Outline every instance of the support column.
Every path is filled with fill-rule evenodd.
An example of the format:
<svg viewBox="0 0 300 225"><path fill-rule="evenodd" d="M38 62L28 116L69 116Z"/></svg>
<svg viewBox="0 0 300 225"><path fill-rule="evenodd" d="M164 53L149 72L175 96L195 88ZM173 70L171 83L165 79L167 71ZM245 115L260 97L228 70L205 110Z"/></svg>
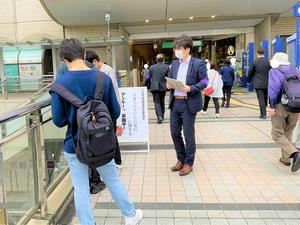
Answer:
<svg viewBox="0 0 300 225"><path fill-rule="evenodd" d="M54 79L56 79L58 69L57 60L56 62L57 56L55 47L52 47L52 57L53 71Z"/></svg>
<svg viewBox="0 0 300 225"><path fill-rule="evenodd" d="M113 69L116 71L117 70L116 61L116 46L112 46L111 49L111 56L112 60L111 64Z"/></svg>
<svg viewBox="0 0 300 225"><path fill-rule="evenodd" d="M5 76L4 71L4 61L3 52L3 48L0 48L0 77L3 76ZM1 86L1 93L4 94L5 94L5 89L4 84L7 82L4 82L3 78L1 81L2 85Z"/></svg>
<svg viewBox="0 0 300 225"><path fill-rule="evenodd" d="M211 59L215 64L216 62L216 42L212 42L211 49Z"/></svg>

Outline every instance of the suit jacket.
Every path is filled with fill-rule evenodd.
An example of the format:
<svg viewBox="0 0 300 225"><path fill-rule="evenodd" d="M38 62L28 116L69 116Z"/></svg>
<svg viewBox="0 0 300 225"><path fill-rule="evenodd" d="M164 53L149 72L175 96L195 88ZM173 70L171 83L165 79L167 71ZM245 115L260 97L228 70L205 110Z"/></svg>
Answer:
<svg viewBox="0 0 300 225"><path fill-rule="evenodd" d="M151 66L150 68L151 86L151 91L167 91L166 85L166 81L165 77L167 77L168 76L169 66L163 63L158 63L156 64Z"/></svg>
<svg viewBox="0 0 300 225"><path fill-rule="evenodd" d="M202 97L201 90L207 87L208 84L207 69L205 62L202 60L197 59L193 57L191 57L188 69L186 80L186 85L190 86L191 88L191 92L187 93L188 99L187 98L188 108L190 112L190 113L195 114L201 110L203 105L202 102ZM178 70L180 65L180 61L175 59L172 63L169 75L170 78L177 79ZM169 108L172 109L175 97L174 96L174 90L171 90L170 97L170 101Z"/></svg>
<svg viewBox="0 0 300 225"><path fill-rule="evenodd" d="M267 58L263 57L261 57L254 61L252 68L249 71L248 78L250 83L254 82L253 83L255 89L267 89L268 87L268 75L269 71L271 68L270 64Z"/></svg>

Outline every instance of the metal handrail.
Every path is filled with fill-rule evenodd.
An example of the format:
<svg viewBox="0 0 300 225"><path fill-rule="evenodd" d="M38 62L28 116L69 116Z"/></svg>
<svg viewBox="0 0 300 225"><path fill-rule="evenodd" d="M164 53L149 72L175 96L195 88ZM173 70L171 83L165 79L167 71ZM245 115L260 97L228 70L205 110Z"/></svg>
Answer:
<svg viewBox="0 0 300 225"><path fill-rule="evenodd" d="M18 109L16 109L1 116L0 117L0 124L3 123L8 122L15 119L31 113L35 111L39 110L46 107L50 105L50 96L49 99L45 100L41 102L35 103L30 104Z"/></svg>
<svg viewBox="0 0 300 225"><path fill-rule="evenodd" d="M11 93L17 93L39 91L40 89L48 86L54 81L55 77L54 75L42 75L40 76L0 76L0 92L5 95L6 98L8 98L8 94Z"/></svg>

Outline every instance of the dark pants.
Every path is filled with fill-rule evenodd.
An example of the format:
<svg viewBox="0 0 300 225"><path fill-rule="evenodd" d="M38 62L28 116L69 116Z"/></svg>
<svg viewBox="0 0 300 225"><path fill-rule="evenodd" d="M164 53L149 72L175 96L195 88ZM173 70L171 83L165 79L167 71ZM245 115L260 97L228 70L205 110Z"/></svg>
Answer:
<svg viewBox="0 0 300 225"><path fill-rule="evenodd" d="M268 89L256 89L257 97L259 103L260 111L260 115L264 117L265 115L266 117L266 109L268 102Z"/></svg>
<svg viewBox="0 0 300 225"><path fill-rule="evenodd" d="M226 107L229 107L230 106L230 102L231 96L232 86L226 85L224 85L223 88L223 96L224 94L222 105L223 107L225 104L225 100L226 102Z"/></svg>
<svg viewBox="0 0 300 225"><path fill-rule="evenodd" d="M152 91L153 96L153 100L155 107L156 114L157 118L162 117L160 118L164 118L165 108L165 98L166 92L162 91Z"/></svg>
<svg viewBox="0 0 300 225"><path fill-rule="evenodd" d="M101 180L100 176L97 170L95 169L89 169L91 170L90 173L90 183L99 183ZM115 156L114 161L115 159L116 164L121 165L122 163L121 154L119 144L117 137L116 138L116 149ZM115 131L116 129L116 122L118 121L114 120L113 120Z"/></svg>
<svg viewBox="0 0 300 225"><path fill-rule="evenodd" d="M217 98L213 98L213 100L215 108L215 113L218 114L219 112L220 105L219 103L219 99ZM203 106L203 111L207 111L208 107L211 97L207 96L205 96L204 107Z"/></svg>
<svg viewBox="0 0 300 225"><path fill-rule="evenodd" d="M195 135L195 125L196 113L194 114L190 113L187 102L186 100L175 100L170 114L170 122L171 134L177 155L177 159L181 162L190 165L188 166L193 166L195 157L196 150ZM185 140L185 145L182 136L182 129L183 129Z"/></svg>

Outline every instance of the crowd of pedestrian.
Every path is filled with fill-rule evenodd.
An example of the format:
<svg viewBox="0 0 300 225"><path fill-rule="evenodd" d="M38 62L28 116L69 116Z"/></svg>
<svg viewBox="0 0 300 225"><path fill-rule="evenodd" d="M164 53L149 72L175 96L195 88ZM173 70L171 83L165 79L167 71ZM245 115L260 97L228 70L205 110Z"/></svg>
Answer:
<svg viewBox="0 0 300 225"><path fill-rule="evenodd" d="M90 194L95 194L107 187L112 197L124 216L126 225L136 225L142 220L143 212L135 208L119 178L117 167L121 167L122 162L120 149L116 132L117 128L117 119L120 115L120 97L116 77L116 73L110 66L106 65L94 51L86 51L78 39L64 39L59 46L59 53L62 60L57 79L50 89L53 121L57 127L68 127L64 143L64 154L70 169L74 190L74 196L76 211L81 223L85 225L95 225L90 199ZM235 70L231 65L231 59L226 59L221 67L217 68L216 62L208 61L192 57L193 40L188 36L184 35L174 39L174 54L176 58L170 65L165 64L165 54L157 54L156 59L156 64L149 66L145 64L142 74L142 79L145 85L149 87L152 94L158 124L164 123L165 115L165 94L170 91L170 97L168 107L170 111L170 129L177 160L171 171L178 172L180 176L186 176L192 172L196 153L195 128L196 117L198 112L206 114L211 98L215 108L215 117L220 119L220 105L227 108L231 107L231 99L232 89L236 81ZM272 128L272 137L282 151L279 161L286 166L292 166L292 172L298 171L300 167L300 124L298 127L296 144L292 142L293 133L298 123L300 108L300 72L295 68L291 66L287 54L283 53L276 53L270 62L265 56L265 49L261 47L257 51L257 59L249 70L248 79L253 85L256 92L260 110L260 119L267 119L267 110L271 118Z"/></svg>

